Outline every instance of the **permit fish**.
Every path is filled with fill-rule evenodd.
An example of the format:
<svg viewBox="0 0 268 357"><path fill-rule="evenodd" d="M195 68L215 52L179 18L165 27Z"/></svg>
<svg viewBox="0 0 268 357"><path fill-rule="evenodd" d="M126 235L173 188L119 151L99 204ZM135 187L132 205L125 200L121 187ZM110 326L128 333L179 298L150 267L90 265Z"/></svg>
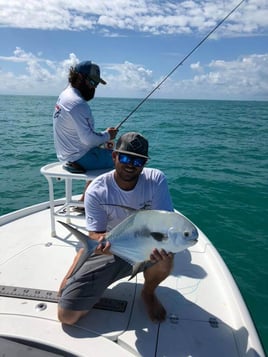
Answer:
<svg viewBox="0 0 268 357"><path fill-rule="evenodd" d="M134 267L132 277L140 270L142 265L150 260L150 255L154 249L163 249L167 252L177 253L186 249L197 243L198 235L198 230L188 219L179 213L159 210L140 210L132 214L126 218L109 232L107 233L103 244L107 239L111 244L110 252L128 262ZM94 252L96 248L100 243L91 239L86 235L70 225L66 223L58 221L65 227L73 234L74 234L79 241L83 243L84 251L77 263L72 273L72 276Z"/></svg>

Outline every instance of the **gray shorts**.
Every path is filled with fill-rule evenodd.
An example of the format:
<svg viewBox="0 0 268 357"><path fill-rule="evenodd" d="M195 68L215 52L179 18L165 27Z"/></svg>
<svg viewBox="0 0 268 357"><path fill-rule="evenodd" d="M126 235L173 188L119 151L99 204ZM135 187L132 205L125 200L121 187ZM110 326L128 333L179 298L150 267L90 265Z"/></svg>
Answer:
<svg viewBox="0 0 268 357"><path fill-rule="evenodd" d="M67 283L63 289L59 300L59 304L62 308L76 311L89 310L97 303L108 286L114 282L132 274L132 266L128 263L117 256L109 255L96 255L90 257L76 273L68 279Z"/></svg>

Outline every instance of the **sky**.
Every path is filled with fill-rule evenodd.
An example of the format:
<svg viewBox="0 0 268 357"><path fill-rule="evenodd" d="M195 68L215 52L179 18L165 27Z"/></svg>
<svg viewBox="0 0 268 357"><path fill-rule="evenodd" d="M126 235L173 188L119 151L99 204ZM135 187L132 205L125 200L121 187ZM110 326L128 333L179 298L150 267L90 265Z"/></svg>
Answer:
<svg viewBox="0 0 268 357"><path fill-rule="evenodd" d="M102 78L107 81L107 85L98 85L96 96L109 97L144 98L154 90L151 98L246 100L268 100L268 0L246 0L205 40L207 36L241 0L87 0L28 0L24 3L20 0L0 0L0 95L47 95L58 96L68 83L68 72L70 67L84 60L90 60L100 66ZM202 44L192 53L190 52L203 40ZM159 84L167 75L168 77L159 88ZM169 76L176 66L179 67Z"/></svg>

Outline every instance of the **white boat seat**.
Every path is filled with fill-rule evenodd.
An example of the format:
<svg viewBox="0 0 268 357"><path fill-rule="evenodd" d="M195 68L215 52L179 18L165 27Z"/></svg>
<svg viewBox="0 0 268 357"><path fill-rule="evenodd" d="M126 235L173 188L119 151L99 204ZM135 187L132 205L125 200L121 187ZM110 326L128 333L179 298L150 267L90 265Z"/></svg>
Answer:
<svg viewBox="0 0 268 357"><path fill-rule="evenodd" d="M71 207L84 207L83 201L73 200L73 189L72 180L79 180L90 181L101 174L111 170L112 169L108 169L90 170L84 173L71 173L65 169L63 163L59 162L53 162L55 163L48 164L44 166L40 170L41 174L43 174L48 181L49 189L50 212L51 220L51 235L56 237L55 217L66 217L69 224L72 217L84 219L84 215L82 215L76 212L72 212ZM55 200L54 189L54 181L65 181L65 198L62 200ZM61 205L61 208L57 208L58 205Z"/></svg>

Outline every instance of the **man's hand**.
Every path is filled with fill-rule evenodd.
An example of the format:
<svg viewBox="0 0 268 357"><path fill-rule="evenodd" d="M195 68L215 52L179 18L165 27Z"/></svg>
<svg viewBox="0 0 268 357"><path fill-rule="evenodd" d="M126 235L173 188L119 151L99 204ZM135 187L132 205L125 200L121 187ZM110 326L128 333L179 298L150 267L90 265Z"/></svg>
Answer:
<svg viewBox="0 0 268 357"><path fill-rule="evenodd" d="M173 253L170 252L168 253L163 249L160 250L154 249L152 253L150 255L150 260L155 263L160 261L172 259L173 257Z"/></svg>
<svg viewBox="0 0 268 357"><path fill-rule="evenodd" d="M105 235L102 235L98 240L99 244L96 248L95 250L95 254L104 254L111 255L112 253L110 251L111 243L109 241L105 241L104 243L105 237Z"/></svg>
<svg viewBox="0 0 268 357"><path fill-rule="evenodd" d="M116 139L115 138L118 132L118 129L114 128L115 127L111 127L106 129L108 132L110 136L110 140Z"/></svg>
<svg viewBox="0 0 268 357"><path fill-rule="evenodd" d="M98 241L99 243L94 252L96 254L103 254L112 255L112 253L108 250L110 250L111 244L109 241L105 241L106 233L107 232L96 232L90 231L89 234L89 239L92 239Z"/></svg>

